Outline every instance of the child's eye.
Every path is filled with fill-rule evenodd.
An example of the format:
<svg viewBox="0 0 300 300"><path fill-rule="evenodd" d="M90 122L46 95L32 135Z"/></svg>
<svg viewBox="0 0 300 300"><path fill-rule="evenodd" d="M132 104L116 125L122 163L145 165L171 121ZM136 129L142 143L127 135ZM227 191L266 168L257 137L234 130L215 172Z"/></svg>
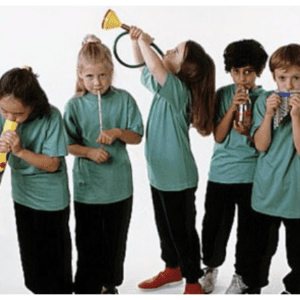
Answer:
<svg viewBox="0 0 300 300"><path fill-rule="evenodd" d="M281 81L284 81L285 79L285 77L284 76L280 76L277 78Z"/></svg>

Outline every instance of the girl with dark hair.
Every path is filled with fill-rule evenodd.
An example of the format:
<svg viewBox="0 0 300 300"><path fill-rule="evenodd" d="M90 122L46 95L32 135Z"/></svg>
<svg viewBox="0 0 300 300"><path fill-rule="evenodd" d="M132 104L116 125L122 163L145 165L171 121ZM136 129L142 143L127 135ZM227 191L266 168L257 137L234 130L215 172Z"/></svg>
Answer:
<svg viewBox="0 0 300 300"><path fill-rule="evenodd" d="M146 290L159 288L165 285L182 281L182 277L186 278L185 294L204 294L198 280L204 274L200 267L200 248L198 235L195 226L196 213L195 204L195 193L197 188L198 178L197 168L190 148L189 134L190 122L204 137L212 132L213 121L215 79L215 69L213 61L200 45L191 41L181 43L173 50L167 51L162 60L157 55L150 46L153 39L138 28L132 27L130 31L136 63L146 62L146 66L142 73L142 82L154 95L148 121L146 141L146 156L157 227L160 238L162 255L167 268L156 276L139 284L139 288Z"/></svg>
<svg viewBox="0 0 300 300"><path fill-rule="evenodd" d="M37 81L37 77L30 68L16 68L5 73L0 80L0 128L2 133L4 123L8 120L18 123L18 128L16 132L12 131L3 132L0 138L0 153L10 153L8 161L11 167L12 189L21 259L26 285L28 289L37 294L65 294L72 293L71 244L68 222L69 218L69 198L68 181L64 156L68 154L64 134L62 118L59 111L50 105L44 92Z"/></svg>

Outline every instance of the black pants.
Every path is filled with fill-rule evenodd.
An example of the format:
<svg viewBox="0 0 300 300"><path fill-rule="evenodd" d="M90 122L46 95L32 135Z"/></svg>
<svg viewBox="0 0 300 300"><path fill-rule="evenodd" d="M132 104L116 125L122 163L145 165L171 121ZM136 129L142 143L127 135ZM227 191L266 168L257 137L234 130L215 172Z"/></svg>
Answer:
<svg viewBox="0 0 300 300"><path fill-rule="evenodd" d="M86 204L75 202L76 234L76 243L78 255L77 268L75 279L75 294L100 294L103 286L118 286L122 284L123 280L123 266L125 257L127 236L131 216L132 206L132 196L127 199L116 203L108 204Z"/></svg>
<svg viewBox="0 0 300 300"><path fill-rule="evenodd" d="M186 279L188 283L193 283L197 282L199 278L203 276L203 272L200 267L200 247L198 235L195 226L196 215L195 202L195 194L196 188L187 189L182 191L167 192L158 190L151 186L152 195L154 207L156 223L161 243L162 258L165 262L167 267L173 268L180 266L182 274Z"/></svg>
<svg viewBox="0 0 300 300"><path fill-rule="evenodd" d="M224 184L208 181L205 205L205 213L203 221L202 237L203 257L203 263L210 267L218 267L222 265L225 260L227 246L234 219L236 205L238 210L237 231L237 239L235 255L236 259L235 267L236 273L242 276L244 281L250 288L255 284L251 282L253 273L252 269L253 265L253 256L255 235L253 235L254 227L254 212L251 207L251 203L252 183L242 184Z"/></svg>
<svg viewBox="0 0 300 300"><path fill-rule="evenodd" d="M292 271L284 277L283 282L287 291L292 294L300 294L300 219L288 219L266 215L264 214L256 213L257 227L256 225L257 230L255 238L255 243L256 251L255 255L259 261L254 266L259 268L255 270L256 275L253 280L258 280L257 285L262 287L268 284L268 278L271 261L277 249L279 237L279 229L282 223L284 224L286 232L286 251L288 264Z"/></svg>
<svg viewBox="0 0 300 300"><path fill-rule="evenodd" d="M68 222L69 220L69 207L59 211L43 211L35 210L16 203L14 204L21 259L26 287L36 294L72 294L72 288L71 251L71 242Z"/></svg>

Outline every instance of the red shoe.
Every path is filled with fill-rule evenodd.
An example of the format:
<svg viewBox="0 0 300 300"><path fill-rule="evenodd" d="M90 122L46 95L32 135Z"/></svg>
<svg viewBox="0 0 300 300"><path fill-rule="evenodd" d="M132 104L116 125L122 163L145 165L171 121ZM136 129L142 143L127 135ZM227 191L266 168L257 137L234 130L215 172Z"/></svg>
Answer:
<svg viewBox="0 0 300 300"><path fill-rule="evenodd" d="M179 268L173 269L166 267L166 269L162 272L152 278L142 282L137 286L141 289L156 289L168 284L175 283L182 281L182 276Z"/></svg>
<svg viewBox="0 0 300 300"><path fill-rule="evenodd" d="M202 287L199 283L194 283L196 284L186 284L184 294L204 294Z"/></svg>

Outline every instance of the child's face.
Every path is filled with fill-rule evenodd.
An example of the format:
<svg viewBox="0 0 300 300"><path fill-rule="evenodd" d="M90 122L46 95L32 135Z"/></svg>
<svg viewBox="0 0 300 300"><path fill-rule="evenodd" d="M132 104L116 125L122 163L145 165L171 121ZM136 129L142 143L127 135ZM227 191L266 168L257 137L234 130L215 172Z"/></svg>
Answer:
<svg viewBox="0 0 300 300"><path fill-rule="evenodd" d="M277 84L279 90L281 91L285 91L300 90L300 67L296 66L292 66L286 69L275 69L273 75L274 79Z"/></svg>
<svg viewBox="0 0 300 300"><path fill-rule="evenodd" d="M169 50L167 51L163 58L163 63L166 69L174 74L177 74L180 70L182 64L184 60L185 47L186 43L187 42L181 42L175 49Z"/></svg>
<svg viewBox="0 0 300 300"><path fill-rule="evenodd" d="M97 95L99 91L101 95L107 92L111 85L112 81L112 76L108 67L103 63L98 63L96 64L89 64L85 65L83 69L80 73L79 75L82 80L87 91L95 95Z"/></svg>
<svg viewBox="0 0 300 300"><path fill-rule="evenodd" d="M246 66L244 67L236 68L232 68L230 72L232 78L234 83L237 85L241 85L245 88L249 90L256 88L255 79L256 81L257 75L253 67L251 66Z"/></svg>
<svg viewBox="0 0 300 300"><path fill-rule="evenodd" d="M32 112L33 108L29 106L24 106L20 100L11 95L8 96L4 96L0 101L0 107L1 113L4 119L7 119L18 123L22 123L26 121Z"/></svg>

